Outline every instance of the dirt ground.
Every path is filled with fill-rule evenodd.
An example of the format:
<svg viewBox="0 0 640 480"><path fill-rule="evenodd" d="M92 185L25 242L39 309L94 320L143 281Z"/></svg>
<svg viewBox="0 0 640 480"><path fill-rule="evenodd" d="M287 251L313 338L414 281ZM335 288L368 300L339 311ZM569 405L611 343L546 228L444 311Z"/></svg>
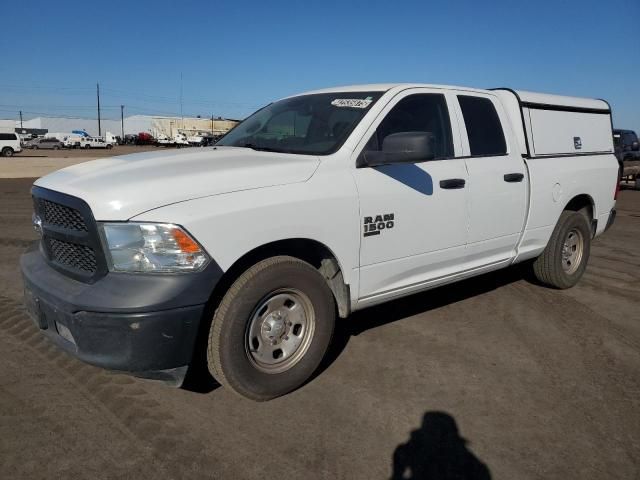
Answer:
<svg viewBox="0 0 640 480"><path fill-rule="evenodd" d="M39 177L62 168L87 161L112 156L123 155L162 148L153 146L119 145L111 149L85 149L37 150L25 149L11 158L0 157L0 179L8 178Z"/></svg>
<svg viewBox="0 0 640 480"><path fill-rule="evenodd" d="M285 397L261 405L244 400L206 380L193 381L187 390L113 374L81 363L52 347L35 329L22 311L17 257L35 236L30 227L30 179L0 180L0 478L155 478L210 478L373 479L396 478L589 479L640 479L640 191L623 191L618 202L619 217L611 230L594 242L589 268L578 287L559 292L530 283L523 268L513 268L359 312L339 325L335 347L322 372L309 385Z"/></svg>

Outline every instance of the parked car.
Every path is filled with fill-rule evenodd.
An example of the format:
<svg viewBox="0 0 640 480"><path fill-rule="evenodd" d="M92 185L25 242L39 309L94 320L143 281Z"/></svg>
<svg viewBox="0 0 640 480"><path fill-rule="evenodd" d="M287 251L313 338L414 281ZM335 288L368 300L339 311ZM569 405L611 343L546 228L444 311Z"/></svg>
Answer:
<svg viewBox="0 0 640 480"><path fill-rule="evenodd" d="M41 230L41 245L21 257L27 311L43 334L68 353L95 365L180 384L202 339L210 373L225 387L252 400L268 400L300 387L316 372L331 342L336 317L401 297L529 260L539 282L561 290L576 285L586 269L592 239L604 233L613 222L619 185L608 104L604 101L500 89L492 90L412 84L384 84L322 90L278 100L250 116L217 143L216 148L146 154L131 162L116 158L73 166L36 180L32 189L35 225ZM370 360L384 362L378 354Z"/></svg>
<svg viewBox="0 0 640 480"><path fill-rule="evenodd" d="M64 146L67 148L79 148L81 147L81 143L84 138L86 138L85 136L76 134L71 134L73 135L66 136L63 141Z"/></svg>
<svg viewBox="0 0 640 480"><path fill-rule="evenodd" d="M156 143L156 141L153 136L148 133L144 132L140 132L136 137L135 140L135 144L138 145L152 145Z"/></svg>
<svg viewBox="0 0 640 480"><path fill-rule="evenodd" d="M89 137L83 137L80 141L80 148L90 149L91 148L102 148L109 149L113 148L113 144L105 142L105 140L101 138Z"/></svg>
<svg viewBox="0 0 640 480"><path fill-rule="evenodd" d="M21 140L18 134L14 133L0 133L0 155L3 157L10 157L22 150Z"/></svg>
<svg viewBox="0 0 640 480"><path fill-rule="evenodd" d="M123 144L128 145L132 145L137 143L138 139L138 135L132 134L125 134L124 141L123 139Z"/></svg>
<svg viewBox="0 0 640 480"><path fill-rule="evenodd" d="M640 161L640 145L638 137L634 131L628 130L615 129L613 132L614 143L616 156L619 160L624 162L631 161Z"/></svg>
<svg viewBox="0 0 640 480"><path fill-rule="evenodd" d="M26 148L35 149L51 149L56 150L64 148L64 143L56 138L49 137L47 138L37 138L30 141L25 145Z"/></svg>

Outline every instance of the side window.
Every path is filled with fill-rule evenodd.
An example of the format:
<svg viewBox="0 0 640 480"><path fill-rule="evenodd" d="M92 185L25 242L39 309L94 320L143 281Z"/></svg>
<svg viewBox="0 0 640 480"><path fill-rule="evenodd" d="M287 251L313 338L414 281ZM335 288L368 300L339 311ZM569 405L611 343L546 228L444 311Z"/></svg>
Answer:
<svg viewBox="0 0 640 480"><path fill-rule="evenodd" d="M638 139L634 132L625 132L623 135L623 143L625 147L630 147L634 144L633 143L638 141Z"/></svg>
<svg viewBox="0 0 640 480"><path fill-rule="evenodd" d="M0 140L15 140L17 139L15 134L5 133L0 133Z"/></svg>
<svg viewBox="0 0 640 480"><path fill-rule="evenodd" d="M402 132L428 132L433 134L434 142L433 146L436 159L450 158L454 156L451 128L446 101L443 94L415 94L400 100L387 115L378 127L375 133L365 147L365 151L381 151L385 137L389 135Z"/></svg>
<svg viewBox="0 0 640 480"><path fill-rule="evenodd" d="M481 97L459 95L458 99L464 119L468 136L471 156L484 156L503 155L507 153L506 143L504 134L500 120L493 104L489 99Z"/></svg>

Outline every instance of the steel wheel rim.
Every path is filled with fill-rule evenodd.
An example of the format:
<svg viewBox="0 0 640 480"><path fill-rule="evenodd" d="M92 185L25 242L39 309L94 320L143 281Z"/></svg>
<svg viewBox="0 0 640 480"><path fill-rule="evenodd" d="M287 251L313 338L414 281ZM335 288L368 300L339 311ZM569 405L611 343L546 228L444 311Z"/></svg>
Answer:
<svg viewBox="0 0 640 480"><path fill-rule="evenodd" d="M262 299L252 313L245 337L245 347L247 356L253 365L259 370L266 373L275 374L284 372L292 368L304 357L311 343L315 329L315 315L312 303L307 295L296 289L281 289L271 293Z"/></svg>
<svg viewBox="0 0 640 480"><path fill-rule="evenodd" d="M562 247L562 269L568 274L573 274L579 267L582 260L584 248L584 239L582 233L577 229L573 229L569 231Z"/></svg>

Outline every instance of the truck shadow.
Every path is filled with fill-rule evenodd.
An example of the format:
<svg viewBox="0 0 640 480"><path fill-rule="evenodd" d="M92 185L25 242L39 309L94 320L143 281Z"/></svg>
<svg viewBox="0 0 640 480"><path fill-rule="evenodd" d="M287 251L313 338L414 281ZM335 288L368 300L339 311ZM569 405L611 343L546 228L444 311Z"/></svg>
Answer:
<svg viewBox="0 0 640 480"><path fill-rule="evenodd" d="M530 263L526 262L499 271L493 272L428 291L392 301L354 313L348 319L337 319L332 344L320 367L307 383L311 382L320 375L341 355L351 338L371 329L429 311L479 295L523 279L536 283L531 273ZM208 393L221 387L210 374L207 367L206 348L207 335L200 332L193 361L182 386L183 389L197 393Z"/></svg>
<svg viewBox="0 0 640 480"><path fill-rule="evenodd" d="M524 279L533 284L539 284L531 272L530 262L526 262L504 269L489 273L406 297L356 312L347 319L338 319L331 348L317 373L314 377L319 375L335 361L346 347L351 338L355 337L368 330L401 320L415 315L428 312L496 289Z"/></svg>
<svg viewBox="0 0 640 480"><path fill-rule="evenodd" d="M470 480L491 480L490 469L468 449L468 441L460 435L455 419L447 413L438 411L428 411L424 414L420 428L412 431L408 441L399 445L394 452L392 460L392 471L391 480L407 479L422 480L445 480L449 479Z"/></svg>

